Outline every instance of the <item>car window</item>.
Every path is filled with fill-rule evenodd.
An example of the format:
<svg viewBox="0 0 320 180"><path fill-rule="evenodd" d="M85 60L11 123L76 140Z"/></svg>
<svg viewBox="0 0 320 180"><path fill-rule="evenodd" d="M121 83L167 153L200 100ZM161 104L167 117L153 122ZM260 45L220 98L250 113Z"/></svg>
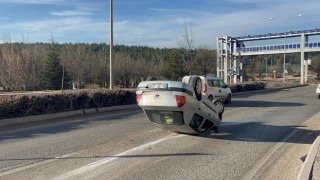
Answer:
<svg viewBox="0 0 320 180"><path fill-rule="evenodd" d="M223 80L220 80L220 86L221 88L225 88L226 86L226 85Z"/></svg>
<svg viewBox="0 0 320 180"><path fill-rule="evenodd" d="M216 87L217 85L218 84L214 81L216 80L208 80L208 85L211 87Z"/></svg>
<svg viewBox="0 0 320 180"><path fill-rule="evenodd" d="M223 80L217 79L208 79L207 81L207 85L211 87L218 87L223 88L225 86L225 82L224 84Z"/></svg>
<svg viewBox="0 0 320 180"><path fill-rule="evenodd" d="M214 86L216 87L220 87L220 83L219 80L214 80Z"/></svg>

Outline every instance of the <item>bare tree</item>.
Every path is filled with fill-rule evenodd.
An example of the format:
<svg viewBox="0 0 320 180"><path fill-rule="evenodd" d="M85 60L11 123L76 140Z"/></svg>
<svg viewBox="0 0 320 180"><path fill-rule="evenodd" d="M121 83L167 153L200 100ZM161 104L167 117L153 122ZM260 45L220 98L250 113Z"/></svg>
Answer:
<svg viewBox="0 0 320 180"><path fill-rule="evenodd" d="M42 61L45 57L44 53L45 53L43 45L37 44L32 45L30 44L22 43L21 46L21 52L17 52L15 53L20 53L22 64L23 62L23 67L22 71L25 76L24 75L24 80L23 84L24 90L28 89L29 90L37 90L40 83L40 75L42 67Z"/></svg>
<svg viewBox="0 0 320 180"><path fill-rule="evenodd" d="M79 88L80 88L83 83L83 78L85 71L84 67L85 62L87 59L87 55L86 46L83 44L77 44L75 45L67 44L63 50L62 53L62 58L61 58L64 65L68 70L73 80L76 80L76 83Z"/></svg>
<svg viewBox="0 0 320 180"><path fill-rule="evenodd" d="M318 56L314 56L313 58L312 56L311 70L312 70L316 73L317 79L318 80L320 80L320 57Z"/></svg>
<svg viewBox="0 0 320 180"><path fill-rule="evenodd" d="M95 75L98 77L98 81L100 85L100 86L104 87L108 87L110 86L108 82L110 82L110 68L109 62L110 64L109 57L110 59L109 52L109 47L105 45L104 47L103 45L103 50L98 53L97 55L95 54L90 55L90 57L96 58L92 60L94 61L95 59L99 61L95 63L98 63L100 67L98 73Z"/></svg>
<svg viewBox="0 0 320 180"><path fill-rule="evenodd" d="M16 45L12 40L9 35L8 35L3 38L5 39L4 43L1 47L1 81L6 90L20 90L26 82L25 77L26 77L24 65L25 65L22 61L21 57L16 51Z"/></svg>
<svg viewBox="0 0 320 180"><path fill-rule="evenodd" d="M115 77L118 77L121 82L120 83L125 87L130 80L131 74L132 74L133 64L134 64L131 59L131 57L123 54L117 53L116 56L116 60L114 68L115 72Z"/></svg>
<svg viewBox="0 0 320 180"><path fill-rule="evenodd" d="M182 26L180 38L179 36L178 40L178 44L181 48L189 51L193 49L194 47L194 40L195 36L193 30L193 25L191 23L187 24L186 21Z"/></svg>
<svg viewBox="0 0 320 180"><path fill-rule="evenodd" d="M195 73L200 75L215 74L216 66L216 52L207 48L201 48L196 50L195 51L195 58L191 65L193 68Z"/></svg>
<svg viewBox="0 0 320 180"><path fill-rule="evenodd" d="M195 36L193 30L193 25L190 23L188 24L185 22L182 27L180 36L178 39L178 44L182 51L181 51L183 59L185 63L186 68L190 75L191 73L192 75L192 70L191 65L194 58L194 54L193 52L194 46L194 42Z"/></svg>

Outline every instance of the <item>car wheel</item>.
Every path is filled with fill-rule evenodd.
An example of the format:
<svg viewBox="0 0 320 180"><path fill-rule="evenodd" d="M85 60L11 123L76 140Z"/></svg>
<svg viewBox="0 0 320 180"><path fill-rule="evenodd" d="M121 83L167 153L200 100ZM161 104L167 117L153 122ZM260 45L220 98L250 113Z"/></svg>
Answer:
<svg viewBox="0 0 320 180"><path fill-rule="evenodd" d="M202 97L201 93L202 95L202 82L200 78L198 77L193 77L191 80L191 84L193 87L196 99L199 101L200 101Z"/></svg>
<svg viewBox="0 0 320 180"><path fill-rule="evenodd" d="M318 99L320 99L320 95L318 95Z"/></svg>
<svg viewBox="0 0 320 180"><path fill-rule="evenodd" d="M230 103L231 101L231 94L228 94L227 98L225 102L226 103Z"/></svg>
<svg viewBox="0 0 320 180"><path fill-rule="evenodd" d="M223 114L224 110L224 105L220 100L219 102L218 100L214 102L214 105L217 106L218 112L219 114Z"/></svg>

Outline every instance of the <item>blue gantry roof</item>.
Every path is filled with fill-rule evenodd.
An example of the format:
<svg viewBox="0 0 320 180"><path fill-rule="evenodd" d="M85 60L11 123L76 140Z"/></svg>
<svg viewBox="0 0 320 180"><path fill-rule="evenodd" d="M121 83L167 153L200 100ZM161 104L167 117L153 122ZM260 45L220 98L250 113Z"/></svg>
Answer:
<svg viewBox="0 0 320 180"><path fill-rule="evenodd" d="M261 46L243 47L239 47L238 51L243 52L259 52L270 51L285 50L283 49L289 50L300 49L301 47L300 43L290 43L292 44L280 45L267 45ZM320 42L306 42L305 44L305 48L320 48Z"/></svg>
<svg viewBox="0 0 320 180"><path fill-rule="evenodd" d="M320 29L316 28L317 29L309 30L293 31L278 33L271 33L259 35L251 35L236 37L231 38L238 41L252 41L257 40L272 39L288 37L297 37L302 35L300 34L304 34L309 36L312 35L320 35Z"/></svg>

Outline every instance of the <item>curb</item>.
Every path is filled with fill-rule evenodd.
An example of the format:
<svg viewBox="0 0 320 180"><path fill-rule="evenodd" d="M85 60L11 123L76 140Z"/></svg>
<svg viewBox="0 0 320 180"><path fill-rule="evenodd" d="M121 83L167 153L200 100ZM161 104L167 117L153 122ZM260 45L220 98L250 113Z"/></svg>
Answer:
<svg viewBox="0 0 320 180"><path fill-rule="evenodd" d="M135 109L139 107L136 103L131 105L124 105L107 107L101 108L87 109L79 110L64 112L57 113L47 114L32 116L22 117L16 118L4 119L0 120L0 128L5 126L21 124L33 122L37 122L55 119L64 118L80 115L97 113L102 112L107 112L123 110Z"/></svg>
<svg viewBox="0 0 320 180"><path fill-rule="evenodd" d="M304 162L302 167L299 173L298 180L309 180L311 175L311 173L314 163L319 147L320 143L320 137L319 135L313 143L310 149L305 161Z"/></svg>
<svg viewBox="0 0 320 180"><path fill-rule="evenodd" d="M305 84L301 85L298 85L286 87L274 88L269 88L260 90L256 90L241 92L236 92L232 93L232 96L237 96L255 93L260 93L274 91L286 89L296 88L300 87L309 86L309 84Z"/></svg>

